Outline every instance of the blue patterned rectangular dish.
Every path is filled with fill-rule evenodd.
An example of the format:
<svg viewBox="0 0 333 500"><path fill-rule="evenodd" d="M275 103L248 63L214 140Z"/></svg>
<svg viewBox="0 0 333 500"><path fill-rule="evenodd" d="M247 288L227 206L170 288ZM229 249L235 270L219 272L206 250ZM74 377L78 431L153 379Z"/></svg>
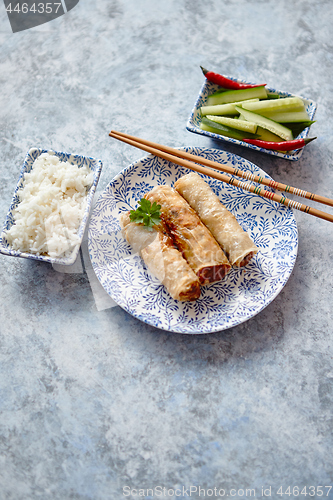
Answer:
<svg viewBox="0 0 333 500"><path fill-rule="evenodd" d="M206 80L201 89L190 116L187 123L186 129L191 132L206 136L212 138L235 144L262 152L268 154L290 160L299 160L303 152L303 148L285 153L277 151L269 150L238 140L203 130L200 127L201 117L200 108L205 105L208 97L219 89L218 85ZM316 110L316 103L309 99L299 96L303 100L310 120L313 120ZM277 90L266 86L267 91L284 97L295 96L295 94L293 94ZM299 134L298 138L306 138L308 135L310 126L308 127ZM238 82L244 82L241 80L232 79Z"/></svg>
<svg viewBox="0 0 333 500"><path fill-rule="evenodd" d="M5 255L17 257L27 258L39 261L47 262L53 264L72 265L77 258L92 205L94 195L99 179L102 167L101 160L85 156L37 148L32 148L27 153L20 173L19 178L5 222L3 227L3 231L8 231L14 223L14 210L19 204L18 191L23 187L24 177L25 173L29 173L32 169L35 160L43 153L49 153L58 157L61 162L68 162L75 165L79 168L85 166L93 173L93 181L87 192L87 199L82 219L79 226L78 233L79 243L75 244L69 256L63 257L52 257L46 254L29 253L24 251L15 250L11 248L3 232L0 238L0 253Z"/></svg>

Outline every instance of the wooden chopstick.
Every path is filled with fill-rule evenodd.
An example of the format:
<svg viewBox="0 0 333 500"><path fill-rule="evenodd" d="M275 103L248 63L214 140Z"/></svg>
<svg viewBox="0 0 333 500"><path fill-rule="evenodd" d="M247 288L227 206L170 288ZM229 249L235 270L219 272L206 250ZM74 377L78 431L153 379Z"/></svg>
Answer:
<svg viewBox="0 0 333 500"><path fill-rule="evenodd" d="M286 184L281 183L244 171L243 170L226 165L222 165L211 160L166 146L162 145L117 131L112 131L109 135L116 134L119 136L130 139L182 158L199 163L236 176L244 178L247 180L261 184L283 192L287 192L291 194L312 200L329 206L333 206L333 199L328 198L299 189Z"/></svg>
<svg viewBox="0 0 333 500"><path fill-rule="evenodd" d="M244 182L235 178L205 167L196 163L198 162L235 175L244 177L249 180L259 182L264 185L277 189L276 185L288 188L293 189L302 193L307 193L290 187L250 173L224 165L219 164L210 160L175 149L119 132L111 130L109 136L119 140L176 164L222 181L258 195L282 204L290 208L296 209L322 219L333 222L333 215L329 214L287 198L282 193L281 195L265 190L259 186L255 186L249 182ZM318 195L308 193L312 200L317 201ZM333 207L333 200L325 199L330 202L329 205ZM305 195L295 192L294 194L305 197ZM319 197L321 200L326 198Z"/></svg>

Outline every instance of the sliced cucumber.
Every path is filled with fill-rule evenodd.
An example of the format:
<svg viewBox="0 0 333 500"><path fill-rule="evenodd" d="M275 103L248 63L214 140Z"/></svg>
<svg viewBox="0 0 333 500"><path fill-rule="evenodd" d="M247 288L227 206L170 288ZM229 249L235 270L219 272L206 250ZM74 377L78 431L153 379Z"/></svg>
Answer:
<svg viewBox="0 0 333 500"><path fill-rule="evenodd" d="M298 122L288 123L284 123L284 127L285 126L291 129L294 137L295 138L306 128L312 125L312 124L316 122L313 120L307 120L307 121L296 123Z"/></svg>
<svg viewBox="0 0 333 500"><path fill-rule="evenodd" d="M293 111L305 111L304 103L301 98L297 97L285 97L287 98L273 99L267 99L263 101L242 103L241 107L248 110L259 114L263 114L267 112L281 113Z"/></svg>
<svg viewBox="0 0 333 500"><path fill-rule="evenodd" d="M265 129L280 137L285 140L293 140L293 135L290 129L274 121L263 116L257 114L251 111L246 110L237 106L236 105L236 110L247 120L255 123Z"/></svg>
<svg viewBox="0 0 333 500"><path fill-rule="evenodd" d="M247 100L254 98L263 99L267 99L267 92L265 86L260 86L247 89L231 90L230 91L218 92L209 96L208 95L207 104L208 106L215 105L230 103Z"/></svg>
<svg viewBox="0 0 333 500"><path fill-rule="evenodd" d="M257 130L256 133L258 137L257 136L258 139L270 142L281 142L281 137L275 134L268 130L261 127L262 126L257 126ZM240 116L240 119L245 120L245 116L244 118L241 114Z"/></svg>
<svg viewBox="0 0 333 500"><path fill-rule="evenodd" d="M245 101L238 101L234 103L223 104L219 105L203 106L200 108L201 114L202 116L209 115L234 115L238 114L235 109L235 106L240 104L244 102L259 102L259 98L255 98Z"/></svg>
<svg viewBox="0 0 333 500"><path fill-rule="evenodd" d="M301 111L279 112L261 112L260 114L270 119L280 123L289 123L293 122L294 123L308 121L309 117L306 111L304 110L305 111Z"/></svg>
<svg viewBox="0 0 333 500"><path fill-rule="evenodd" d="M247 132L242 132L238 130L222 124L213 121L204 116L200 124L200 128L203 130L218 134L239 140L243 140L245 138L257 138L259 137L255 134Z"/></svg>
<svg viewBox="0 0 333 500"><path fill-rule="evenodd" d="M281 142L281 137L271 132L270 131L259 126L258 125L257 131L258 139L263 140L269 142Z"/></svg>
<svg viewBox="0 0 333 500"><path fill-rule="evenodd" d="M249 121L222 116L207 115L207 119L208 119L217 123L228 126L237 130L249 132L255 134L257 130L258 125L254 123Z"/></svg>

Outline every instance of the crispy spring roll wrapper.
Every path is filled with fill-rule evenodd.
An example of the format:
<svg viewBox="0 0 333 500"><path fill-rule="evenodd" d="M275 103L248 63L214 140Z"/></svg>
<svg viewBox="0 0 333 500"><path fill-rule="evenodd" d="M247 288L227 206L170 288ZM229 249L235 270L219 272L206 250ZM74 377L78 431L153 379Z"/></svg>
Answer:
<svg viewBox="0 0 333 500"><path fill-rule="evenodd" d="M196 213L189 205L185 199L171 187L167 185L162 185L154 187L145 197L153 203L155 200L161 207L161 217L165 223L170 234L176 245L195 273L203 285L221 280L231 268L230 264L221 248L209 230L202 222Z"/></svg>
<svg viewBox="0 0 333 500"><path fill-rule="evenodd" d="M248 234L242 228L233 214L224 206L205 180L196 173L190 173L177 180L175 184L175 190L182 195L196 212L202 221L209 229L222 248L228 258L231 265L241 267L247 264L258 251L258 249Z"/></svg>
<svg viewBox="0 0 333 500"><path fill-rule="evenodd" d="M192 301L198 299L200 295L200 284L198 278L182 255L174 245L172 240L166 231L162 224L158 230L158 226L153 226L157 228L150 231L144 225L135 223L130 221L129 213L123 213L120 218L121 225L124 236L135 252L141 256L150 271L166 288L173 299L181 301Z"/></svg>

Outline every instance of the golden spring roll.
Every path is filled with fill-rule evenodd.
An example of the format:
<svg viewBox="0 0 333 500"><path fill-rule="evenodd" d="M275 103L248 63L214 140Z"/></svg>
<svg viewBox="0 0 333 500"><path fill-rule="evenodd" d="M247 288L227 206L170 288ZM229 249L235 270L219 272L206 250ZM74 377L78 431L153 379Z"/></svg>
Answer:
<svg viewBox="0 0 333 500"><path fill-rule="evenodd" d="M204 285L210 283L221 280L231 268L230 264L224 253L210 232L184 198L168 185L163 185L155 187L144 197L152 202L156 201L161 207L161 217L166 225L169 232L176 245L195 273L199 277L200 283Z"/></svg>
<svg viewBox="0 0 333 500"><path fill-rule="evenodd" d="M184 198L196 212L202 221L209 229L222 248L228 258L231 265L241 267L247 264L258 251L258 249L248 234L242 228L235 217L220 201L218 197L203 178L195 173L190 173L177 180L174 187L177 192L181 194Z"/></svg>
<svg viewBox="0 0 333 500"><path fill-rule="evenodd" d="M156 229L159 227L155 225L153 230L149 231L147 227L142 224L138 224L130 221L129 212L121 215L120 219L122 230L124 236L135 252L141 256L150 271L165 287L173 299L181 301L192 301L198 299L200 295L200 284L198 278L181 254L175 247L172 240L165 231Z"/></svg>

